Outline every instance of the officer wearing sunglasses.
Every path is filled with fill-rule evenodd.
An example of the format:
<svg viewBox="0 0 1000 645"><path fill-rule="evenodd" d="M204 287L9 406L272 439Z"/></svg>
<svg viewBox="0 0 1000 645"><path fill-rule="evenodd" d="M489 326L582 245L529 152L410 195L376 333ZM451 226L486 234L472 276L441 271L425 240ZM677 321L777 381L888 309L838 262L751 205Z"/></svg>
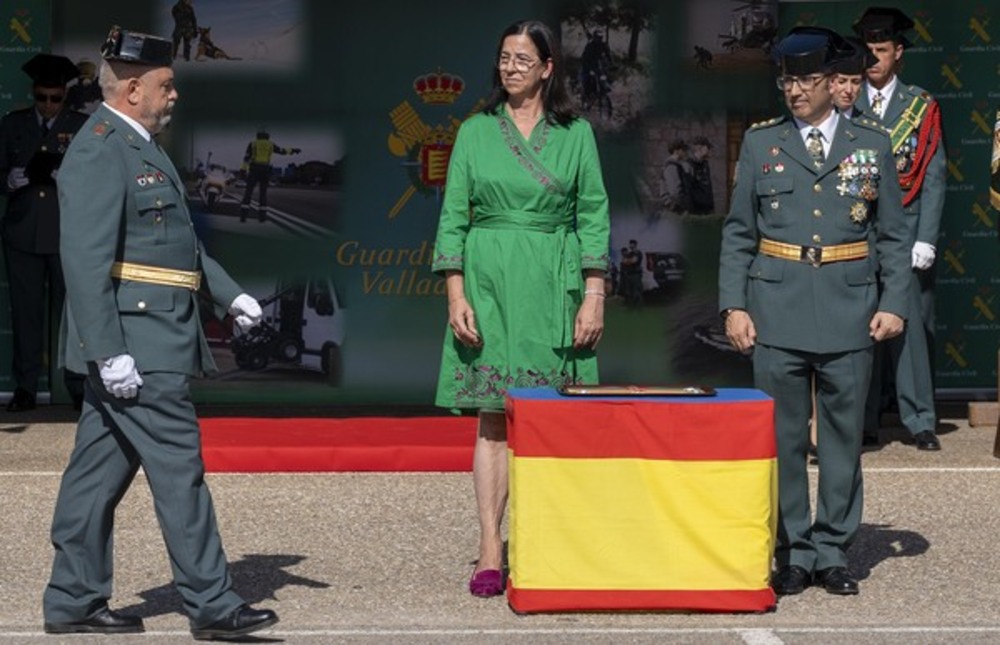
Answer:
<svg viewBox="0 0 1000 645"><path fill-rule="evenodd" d="M7 196L5 213L0 228L8 280L12 326L12 377L15 385L13 396L7 403L7 412L18 412L35 408L39 376L48 371L44 355L55 356L55 351L44 351L50 335L45 325L47 306L51 303L48 320L53 324L58 324L64 291L59 255L59 211L56 187L56 178L63 154L75 134L87 119L86 115L65 108L66 85L80 74L75 65L66 57L38 53L21 67L32 80L33 106L10 112L0 120L0 192ZM75 402L82 400L82 376L65 373L67 389Z"/></svg>

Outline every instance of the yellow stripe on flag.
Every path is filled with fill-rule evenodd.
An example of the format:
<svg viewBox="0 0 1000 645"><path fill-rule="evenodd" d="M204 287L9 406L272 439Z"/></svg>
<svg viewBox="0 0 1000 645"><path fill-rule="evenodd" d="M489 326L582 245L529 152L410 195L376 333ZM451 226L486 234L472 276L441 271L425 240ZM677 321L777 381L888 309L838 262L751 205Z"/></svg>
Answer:
<svg viewBox="0 0 1000 645"><path fill-rule="evenodd" d="M777 477L775 459L726 461L682 461L631 459L573 459L517 457L510 453L510 559L512 584L519 589L601 590L757 590L768 586L776 523Z"/></svg>

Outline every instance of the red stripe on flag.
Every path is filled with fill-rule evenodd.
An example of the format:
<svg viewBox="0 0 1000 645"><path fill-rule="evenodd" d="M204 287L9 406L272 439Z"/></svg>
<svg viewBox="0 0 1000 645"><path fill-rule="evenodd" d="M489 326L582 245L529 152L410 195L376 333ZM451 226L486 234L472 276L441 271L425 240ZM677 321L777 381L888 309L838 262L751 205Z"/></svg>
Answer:
<svg viewBox="0 0 1000 645"><path fill-rule="evenodd" d="M542 612L608 610L662 610L716 612L764 612L774 609L776 605L776 596L771 588L755 590L560 590L517 589L509 583L507 594L509 605L516 612Z"/></svg>
<svg viewBox="0 0 1000 645"><path fill-rule="evenodd" d="M514 399L508 401L508 440L515 457L618 458L637 458L679 460L731 460L768 459L776 456L772 400L745 401L718 403L652 403L639 401L577 400L565 401Z"/></svg>

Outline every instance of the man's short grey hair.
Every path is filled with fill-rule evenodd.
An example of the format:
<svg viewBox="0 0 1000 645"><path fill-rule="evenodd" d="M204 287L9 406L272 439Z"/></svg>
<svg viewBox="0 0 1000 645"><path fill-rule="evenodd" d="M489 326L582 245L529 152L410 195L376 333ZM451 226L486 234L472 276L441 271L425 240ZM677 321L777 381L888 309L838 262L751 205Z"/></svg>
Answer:
<svg viewBox="0 0 1000 645"><path fill-rule="evenodd" d="M138 78L152 67L149 66L118 61L102 60L99 75L99 85L105 98L110 98L118 92L124 82L131 78Z"/></svg>

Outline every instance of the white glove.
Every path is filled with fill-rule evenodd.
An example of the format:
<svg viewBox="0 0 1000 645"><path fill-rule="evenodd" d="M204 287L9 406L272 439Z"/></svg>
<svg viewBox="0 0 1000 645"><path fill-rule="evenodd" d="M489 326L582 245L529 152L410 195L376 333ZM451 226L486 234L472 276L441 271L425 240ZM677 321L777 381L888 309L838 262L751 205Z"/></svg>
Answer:
<svg viewBox="0 0 1000 645"><path fill-rule="evenodd" d="M143 381L136 368L134 360L129 354L122 354L104 360L99 363L99 371L106 390L117 398L134 398L138 392L138 388L143 385Z"/></svg>
<svg viewBox="0 0 1000 645"><path fill-rule="evenodd" d="M260 306L254 298L244 293L236 297L229 308L229 312L234 318L241 331L245 332L259 324L262 319L262 311Z"/></svg>
<svg viewBox="0 0 1000 645"><path fill-rule="evenodd" d="M935 246L925 242L915 241L911 254L912 262L912 268L922 270L926 270L930 268L935 260L936 254Z"/></svg>
<svg viewBox="0 0 1000 645"><path fill-rule="evenodd" d="M9 172L7 179L7 185L10 191L14 191L27 185L29 181L25 174L25 167L13 167Z"/></svg>

